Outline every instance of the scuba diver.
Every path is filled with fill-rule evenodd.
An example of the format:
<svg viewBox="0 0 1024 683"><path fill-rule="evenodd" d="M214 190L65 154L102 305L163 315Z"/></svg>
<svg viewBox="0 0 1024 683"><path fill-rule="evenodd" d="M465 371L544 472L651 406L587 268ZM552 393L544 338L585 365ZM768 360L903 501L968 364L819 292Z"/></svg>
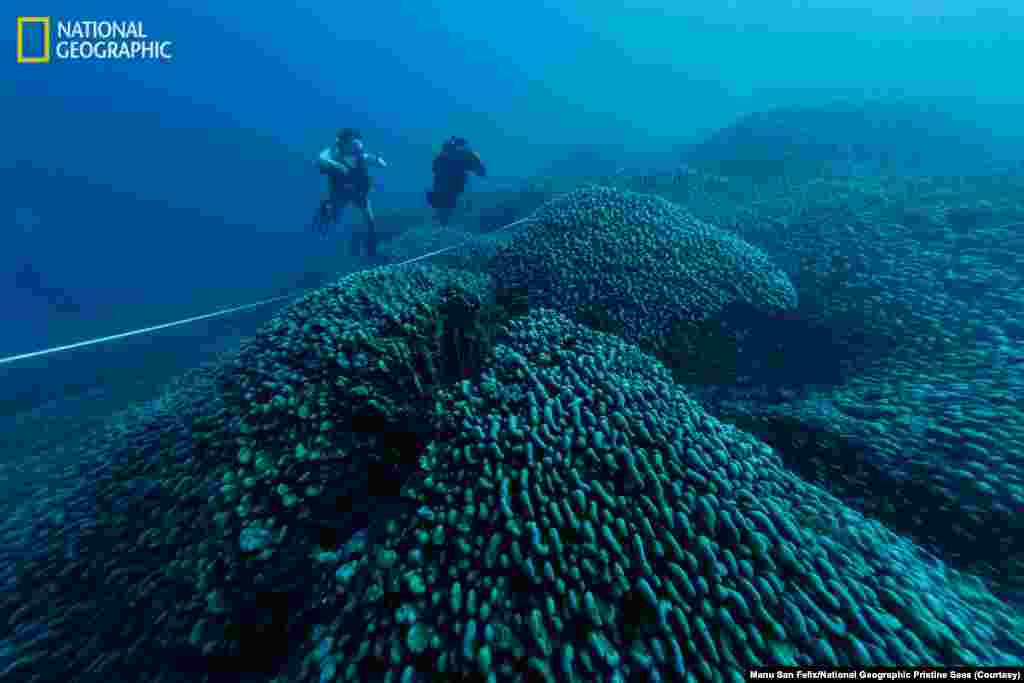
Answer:
<svg viewBox="0 0 1024 683"><path fill-rule="evenodd" d="M428 203L436 210L437 217L441 225L446 226L456 206L459 195L464 192L470 171L481 177L486 177L486 170L479 156L469 146L467 141L463 138L453 136L445 142L440 153L433 160L434 187L426 193Z"/></svg>
<svg viewBox="0 0 1024 683"><path fill-rule="evenodd" d="M376 242L375 219L369 197L371 182L369 170L371 165L381 168L387 168L387 163L379 156L366 152L360 132L347 127L337 133L335 144L323 150L315 162L321 173L327 176L329 196L322 201L314 218L313 229L325 236L330 225L337 222L345 206L351 202L356 204L362 212L367 226L367 254L369 258L376 258ZM358 243L353 235L353 254L358 254Z"/></svg>

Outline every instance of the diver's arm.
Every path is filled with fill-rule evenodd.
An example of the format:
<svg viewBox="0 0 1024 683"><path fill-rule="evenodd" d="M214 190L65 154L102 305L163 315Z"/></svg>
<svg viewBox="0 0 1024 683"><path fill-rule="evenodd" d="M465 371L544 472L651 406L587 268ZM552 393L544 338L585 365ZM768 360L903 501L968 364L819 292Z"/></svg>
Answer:
<svg viewBox="0 0 1024 683"><path fill-rule="evenodd" d="M478 154L477 155L475 152L471 153L472 163L471 169L480 177L486 177L487 173L484 165Z"/></svg>
<svg viewBox="0 0 1024 683"><path fill-rule="evenodd" d="M320 154L315 164L323 171L338 171L346 174L349 170L347 165L338 162L332 158L331 152L331 148L325 148Z"/></svg>
<svg viewBox="0 0 1024 683"><path fill-rule="evenodd" d="M383 158L378 155L366 153L365 158L367 163L374 165L380 168L387 168L388 166L387 162Z"/></svg>

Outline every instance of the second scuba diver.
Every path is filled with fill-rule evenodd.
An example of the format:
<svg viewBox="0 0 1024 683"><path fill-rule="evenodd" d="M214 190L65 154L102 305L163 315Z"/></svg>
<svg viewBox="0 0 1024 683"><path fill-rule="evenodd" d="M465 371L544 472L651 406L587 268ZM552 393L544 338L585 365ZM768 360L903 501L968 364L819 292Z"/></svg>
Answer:
<svg viewBox="0 0 1024 683"><path fill-rule="evenodd" d="M482 177L486 176L486 170L478 154L471 149L464 138L452 137L445 142L441 151L433 161L434 184L432 190L427 191L427 202L435 209L438 220L442 226L447 226L457 204L458 198L465 190L469 172Z"/></svg>

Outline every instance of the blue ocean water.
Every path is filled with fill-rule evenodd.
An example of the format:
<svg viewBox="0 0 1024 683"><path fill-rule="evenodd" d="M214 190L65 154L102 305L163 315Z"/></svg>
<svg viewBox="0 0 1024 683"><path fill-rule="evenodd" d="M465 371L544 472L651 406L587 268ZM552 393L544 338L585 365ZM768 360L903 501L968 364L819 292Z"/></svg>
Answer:
<svg viewBox="0 0 1024 683"><path fill-rule="evenodd" d="M759 665L1022 665L1024 576L1024 350L1024 139L1018 77L1024 14L1015 4L771 2L694 6L544 2L418 6L71 3L19 9L3 83L6 155L0 165L6 226L0 276L8 322L0 339L0 441L2 473L0 669L5 680L717 680ZM360 246L368 228L355 204L322 236L310 224L328 188L315 159L348 126L388 165L371 169L377 256ZM471 177L446 225L425 198L443 142L464 136L487 170ZM81 58L119 38L82 38L101 21L171 58ZM50 63L19 63L47 48L41 14L48 20Z"/></svg>

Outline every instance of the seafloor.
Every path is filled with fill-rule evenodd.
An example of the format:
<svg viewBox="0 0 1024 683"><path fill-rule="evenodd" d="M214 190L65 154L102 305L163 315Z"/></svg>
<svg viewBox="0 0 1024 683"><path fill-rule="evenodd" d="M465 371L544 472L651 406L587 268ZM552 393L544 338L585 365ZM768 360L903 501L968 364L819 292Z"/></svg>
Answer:
<svg viewBox="0 0 1024 683"><path fill-rule="evenodd" d="M458 229L413 228L383 246L389 262L469 239L469 243L430 262L350 273L298 299L246 339L129 411L42 439L47 426L23 420L34 431L4 464L7 481L21 482L3 506L0 672L17 681L622 681L743 680L752 664L1021 665L1024 659L1024 181L1020 176L841 178L771 184L690 172L584 185L562 178L499 198ZM531 220L511 230L477 233L525 215Z"/></svg>

